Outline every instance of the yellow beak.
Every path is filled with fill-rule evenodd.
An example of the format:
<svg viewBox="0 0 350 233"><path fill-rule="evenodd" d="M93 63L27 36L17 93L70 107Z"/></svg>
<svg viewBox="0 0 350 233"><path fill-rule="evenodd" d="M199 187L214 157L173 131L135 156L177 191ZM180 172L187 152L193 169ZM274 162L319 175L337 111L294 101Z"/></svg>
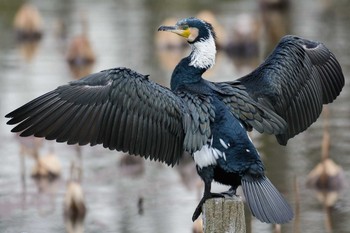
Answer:
<svg viewBox="0 0 350 233"><path fill-rule="evenodd" d="M158 31L166 31L171 32L186 38L190 38L188 37L192 34L191 33L189 28L185 29L181 29L177 27L179 26L160 26L158 29Z"/></svg>

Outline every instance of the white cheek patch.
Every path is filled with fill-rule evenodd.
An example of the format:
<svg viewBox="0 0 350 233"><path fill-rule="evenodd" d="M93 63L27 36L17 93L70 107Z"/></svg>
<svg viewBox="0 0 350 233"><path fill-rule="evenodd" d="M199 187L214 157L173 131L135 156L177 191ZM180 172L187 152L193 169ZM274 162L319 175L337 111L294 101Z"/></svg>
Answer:
<svg viewBox="0 0 350 233"><path fill-rule="evenodd" d="M210 145L206 145L202 147L201 150L195 152L193 155L194 160L197 166L201 168L206 167L211 165L215 165L217 164L216 160L221 157L225 159L226 161L226 157L225 153L215 148L208 146Z"/></svg>
<svg viewBox="0 0 350 233"><path fill-rule="evenodd" d="M191 42L192 42L197 38L199 33L197 28L192 28L188 29L190 30L190 36L188 37L188 41Z"/></svg>

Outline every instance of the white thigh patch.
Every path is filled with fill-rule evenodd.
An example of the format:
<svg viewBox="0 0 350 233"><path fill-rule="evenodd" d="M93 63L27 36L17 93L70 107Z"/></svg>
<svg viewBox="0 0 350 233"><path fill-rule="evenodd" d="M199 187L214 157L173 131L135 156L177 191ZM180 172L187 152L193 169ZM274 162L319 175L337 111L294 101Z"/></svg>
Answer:
<svg viewBox="0 0 350 233"><path fill-rule="evenodd" d="M193 154L194 160L196 164L197 165L201 168L212 165L216 165L216 161L219 157L223 157L226 161L226 157L225 153L215 148L208 146L210 145L206 145L202 147L201 150L197 151Z"/></svg>

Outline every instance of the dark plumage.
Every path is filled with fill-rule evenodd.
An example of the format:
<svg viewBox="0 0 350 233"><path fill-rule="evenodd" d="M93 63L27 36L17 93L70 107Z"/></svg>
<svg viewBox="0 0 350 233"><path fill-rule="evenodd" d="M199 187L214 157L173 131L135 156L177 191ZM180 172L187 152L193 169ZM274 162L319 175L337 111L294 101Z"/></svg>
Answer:
<svg viewBox="0 0 350 233"><path fill-rule="evenodd" d="M201 75L215 63L215 34L210 24L195 18L188 18L179 21L175 26L160 26L159 31L170 31L186 38L192 49L190 55L180 61L173 73L171 81L171 90L155 83L146 76L126 68L117 68L90 75L80 80L71 82L37 98L5 116L11 118L7 123L15 126L12 132L21 132L22 137L32 135L70 144L89 145L101 144L105 147L122 151L163 162L169 165L176 165L185 152L191 154L196 164L198 173L205 183L204 195L193 216L193 220L200 216L202 205L206 199L223 195L210 192L212 180L231 186L229 192L232 196L238 186L242 185L245 197L253 215L265 223L286 223L294 217L291 208L283 197L264 174L264 166L257 151L246 133L253 128L262 133L275 134L279 143L285 145L290 138L303 131L317 119L324 104L332 102L339 94L345 83L341 68L334 56L322 43L311 41L293 36L285 36L270 56L256 69L246 76L234 81L217 83L204 80Z"/></svg>

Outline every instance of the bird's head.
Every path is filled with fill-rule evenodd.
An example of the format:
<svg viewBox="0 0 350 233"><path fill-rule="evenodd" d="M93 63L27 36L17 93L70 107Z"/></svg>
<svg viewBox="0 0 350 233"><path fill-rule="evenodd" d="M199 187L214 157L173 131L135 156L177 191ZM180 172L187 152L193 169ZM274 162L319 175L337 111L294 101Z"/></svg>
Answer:
<svg viewBox="0 0 350 233"><path fill-rule="evenodd" d="M185 38L192 48L192 52L190 56L192 63L188 64L198 68L203 68L207 69L213 66L215 62L215 56L216 52L215 39L216 36L213 28L211 24L200 19L192 17L188 18L182 19L172 26L160 26L157 31L162 31L171 32L181 36Z"/></svg>
<svg viewBox="0 0 350 233"><path fill-rule="evenodd" d="M205 41L209 39L214 39L215 41L215 33L211 24L200 19L192 17L188 18L187 18L179 20L176 24L177 25L169 26L160 26L157 31L166 31L174 33L183 37L187 39L187 41L191 44L202 41Z"/></svg>

